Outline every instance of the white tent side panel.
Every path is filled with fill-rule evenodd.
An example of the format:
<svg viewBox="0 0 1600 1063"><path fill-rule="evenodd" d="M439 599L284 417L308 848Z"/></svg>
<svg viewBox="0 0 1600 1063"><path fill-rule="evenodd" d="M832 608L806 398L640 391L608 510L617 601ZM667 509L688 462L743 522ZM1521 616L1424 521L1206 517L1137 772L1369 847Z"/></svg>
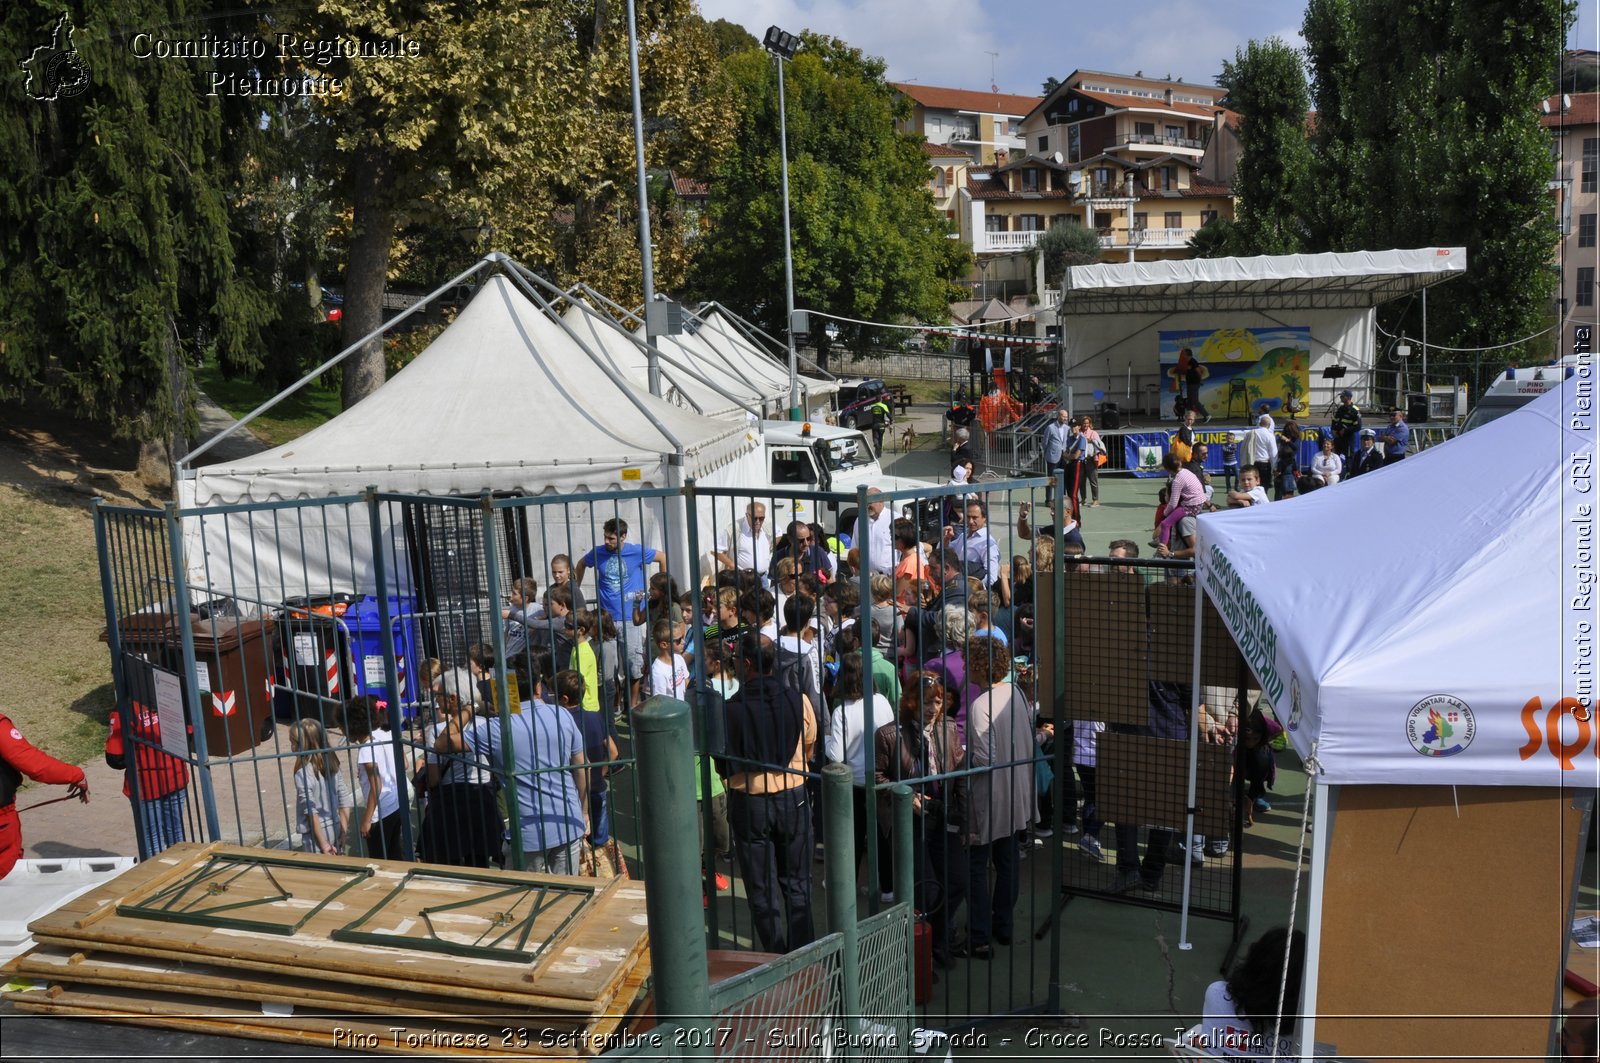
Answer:
<svg viewBox="0 0 1600 1063"><path fill-rule="evenodd" d="M1100 389L1109 400L1139 409L1144 407L1149 383L1162 381L1159 348L1159 332L1247 328L1309 327L1311 338L1310 391L1307 406L1317 418L1343 387L1362 386L1363 372L1375 368L1374 335L1375 312L1369 308L1348 310L1278 310L1271 313L1232 311L1065 316L1064 321L1068 382L1076 395L1087 396ZM1321 370L1334 363L1347 367L1350 375L1339 381L1323 380ZM1224 409L1211 410L1218 421L1226 419ZM1130 368L1133 394L1129 396Z"/></svg>
<svg viewBox="0 0 1600 1063"><path fill-rule="evenodd" d="M1592 497L1571 471L1593 462L1593 414L1575 416L1582 380L1573 381L1516 413L1358 479L1264 507L1201 516L1199 526L1198 575L1302 756L1315 752L1328 784L1593 786L1597 764L1596 728L1559 707L1586 674L1591 707L1593 666L1579 658L1580 623L1593 624L1592 605L1574 594L1573 568L1594 569Z"/></svg>

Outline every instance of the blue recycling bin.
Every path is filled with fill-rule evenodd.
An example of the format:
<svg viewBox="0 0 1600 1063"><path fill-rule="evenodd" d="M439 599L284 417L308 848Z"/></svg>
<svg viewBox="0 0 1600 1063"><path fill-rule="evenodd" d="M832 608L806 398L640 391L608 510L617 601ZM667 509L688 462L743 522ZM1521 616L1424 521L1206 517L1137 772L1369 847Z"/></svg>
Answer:
<svg viewBox="0 0 1600 1063"><path fill-rule="evenodd" d="M344 619L349 630L355 677L355 689L359 694L377 697L390 702L390 720L401 718L409 720L415 717L420 696L419 685L426 682L418 652L414 599L408 596L391 596L387 599L390 621L387 631L381 619L378 598L367 595L346 613ZM391 640L398 673L399 692L388 691L384 658L386 639Z"/></svg>

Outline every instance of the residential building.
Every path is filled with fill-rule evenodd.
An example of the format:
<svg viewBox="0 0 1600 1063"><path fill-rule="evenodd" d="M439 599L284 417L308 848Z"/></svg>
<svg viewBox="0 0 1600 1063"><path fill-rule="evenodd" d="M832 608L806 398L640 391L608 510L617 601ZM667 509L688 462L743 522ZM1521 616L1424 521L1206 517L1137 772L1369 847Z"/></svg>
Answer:
<svg viewBox="0 0 1600 1063"><path fill-rule="evenodd" d="M1059 223L1088 225L1098 230L1107 259L1188 257L1188 242L1199 228L1216 217L1233 217L1231 182L1238 156L1237 116L1220 105L1225 91L1216 87L1080 70L1028 112L1018 129L1025 146L988 166L970 169L960 230L979 256L1029 250L1048 226Z"/></svg>
<svg viewBox="0 0 1600 1063"><path fill-rule="evenodd" d="M1597 329L1597 313L1600 252L1596 223L1600 221L1600 92L1554 96L1544 101L1541 124L1551 132L1555 172L1551 185L1560 237L1555 257L1562 273L1556 307L1565 320L1558 354L1574 353L1574 345L1586 329L1593 352Z"/></svg>
<svg viewBox="0 0 1600 1063"><path fill-rule="evenodd" d="M673 194L673 208L683 228L683 238L687 243L703 235L709 218L709 185L704 181L670 170L668 172Z"/></svg>
<svg viewBox="0 0 1600 1063"><path fill-rule="evenodd" d="M936 208L954 224L959 220L957 210L960 199L960 190L966 183L971 157L960 149L924 140L923 151L928 156L931 169L927 186L934 199Z"/></svg>
<svg viewBox="0 0 1600 1063"><path fill-rule="evenodd" d="M917 133L928 143L960 150L975 164L994 163L997 151L1013 155L1024 147L1018 131L1021 120L1041 101L1039 97L928 86L912 83L892 83L893 87L912 102L913 110L910 119L899 124L902 131Z"/></svg>

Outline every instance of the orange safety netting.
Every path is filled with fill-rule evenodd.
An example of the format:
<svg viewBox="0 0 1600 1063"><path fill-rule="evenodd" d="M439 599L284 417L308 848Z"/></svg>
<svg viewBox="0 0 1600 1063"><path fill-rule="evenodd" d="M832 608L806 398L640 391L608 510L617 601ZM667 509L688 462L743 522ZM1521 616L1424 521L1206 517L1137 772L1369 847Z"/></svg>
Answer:
<svg viewBox="0 0 1600 1063"><path fill-rule="evenodd" d="M1014 423L1022 417L1023 405L1008 394L1001 392L984 396L979 402L977 416L979 422L986 431L992 432L999 428Z"/></svg>

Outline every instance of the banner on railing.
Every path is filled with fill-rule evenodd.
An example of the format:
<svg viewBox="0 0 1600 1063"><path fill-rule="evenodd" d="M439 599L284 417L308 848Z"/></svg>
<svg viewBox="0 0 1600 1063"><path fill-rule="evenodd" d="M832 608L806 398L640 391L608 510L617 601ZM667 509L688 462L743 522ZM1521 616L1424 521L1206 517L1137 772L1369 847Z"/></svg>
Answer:
<svg viewBox="0 0 1600 1063"><path fill-rule="evenodd" d="M1148 477L1164 475L1160 464L1177 433L1153 431L1123 433L1125 467L1135 475ZM1242 458L1243 431L1223 429L1217 430L1195 429L1196 443L1207 447L1204 463L1205 470L1214 474L1222 474L1227 464L1237 464ZM1308 467L1320 448L1322 429L1317 427L1302 428L1297 461L1301 468ZM1230 457L1228 447L1234 448Z"/></svg>

